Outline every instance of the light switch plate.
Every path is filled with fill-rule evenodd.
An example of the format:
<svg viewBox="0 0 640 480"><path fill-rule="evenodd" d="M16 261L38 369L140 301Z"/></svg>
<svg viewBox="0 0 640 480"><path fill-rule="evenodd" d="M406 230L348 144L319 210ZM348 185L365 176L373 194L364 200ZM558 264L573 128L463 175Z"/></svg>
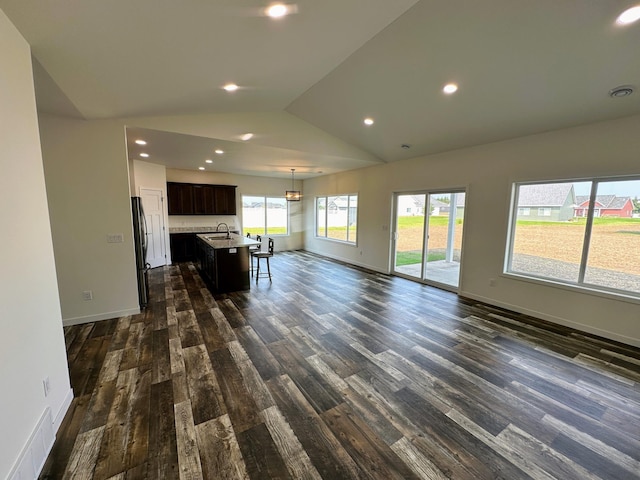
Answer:
<svg viewBox="0 0 640 480"><path fill-rule="evenodd" d="M123 234L121 233L117 233L115 234L107 234L107 243L123 243L124 241Z"/></svg>

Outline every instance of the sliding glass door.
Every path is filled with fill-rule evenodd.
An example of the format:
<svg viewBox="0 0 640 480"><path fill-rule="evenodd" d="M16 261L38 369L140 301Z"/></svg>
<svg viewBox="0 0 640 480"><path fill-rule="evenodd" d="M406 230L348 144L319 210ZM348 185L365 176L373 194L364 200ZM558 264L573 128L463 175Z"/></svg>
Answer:
<svg viewBox="0 0 640 480"><path fill-rule="evenodd" d="M465 204L465 193L460 191L432 192L427 191L410 194L395 194L395 226L393 238L394 250L393 272L397 274L454 290L458 289L462 246L462 238Z"/></svg>

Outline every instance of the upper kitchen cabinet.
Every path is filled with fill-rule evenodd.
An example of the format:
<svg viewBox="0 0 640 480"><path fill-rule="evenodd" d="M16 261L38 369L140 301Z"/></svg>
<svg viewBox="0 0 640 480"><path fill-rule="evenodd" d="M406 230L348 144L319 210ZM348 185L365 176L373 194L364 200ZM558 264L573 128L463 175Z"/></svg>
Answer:
<svg viewBox="0 0 640 480"><path fill-rule="evenodd" d="M216 212L214 186L212 185L205 185L193 184L193 214L200 215L208 215L221 214Z"/></svg>
<svg viewBox="0 0 640 480"><path fill-rule="evenodd" d="M218 215L236 215L236 186L221 186L215 186L214 190L215 200L215 209Z"/></svg>
<svg viewBox="0 0 640 480"><path fill-rule="evenodd" d="M167 183L168 211L168 215L189 215L194 214L193 190L192 185L188 184L174 183Z"/></svg>
<svg viewBox="0 0 640 480"><path fill-rule="evenodd" d="M169 215L236 215L236 186L224 185L194 184L169 182L167 184L168 210Z"/></svg>

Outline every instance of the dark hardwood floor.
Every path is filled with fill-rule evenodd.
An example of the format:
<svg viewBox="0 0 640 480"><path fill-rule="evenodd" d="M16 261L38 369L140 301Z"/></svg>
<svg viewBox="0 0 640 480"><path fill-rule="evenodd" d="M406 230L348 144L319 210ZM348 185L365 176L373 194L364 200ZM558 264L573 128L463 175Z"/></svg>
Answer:
<svg viewBox="0 0 640 480"><path fill-rule="evenodd" d="M456 295L398 278L360 270L302 252L277 253L272 262L273 282L263 279L249 291L211 296L191 263L151 271L151 303L143 314L65 328L72 387L76 395L40 478L99 479L401 479L640 479L640 350L460 298Z"/></svg>

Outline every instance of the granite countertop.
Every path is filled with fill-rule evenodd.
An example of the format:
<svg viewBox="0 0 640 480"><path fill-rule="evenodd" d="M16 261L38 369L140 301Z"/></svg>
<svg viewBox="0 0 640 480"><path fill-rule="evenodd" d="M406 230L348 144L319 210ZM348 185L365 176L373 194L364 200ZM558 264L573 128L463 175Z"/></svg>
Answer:
<svg viewBox="0 0 640 480"><path fill-rule="evenodd" d="M217 232L217 235L205 234L198 234L197 237L202 240L214 249L224 249L246 247L256 245L260 245L260 242L240 235L231 233L230 238L226 238L226 232Z"/></svg>
<svg viewBox="0 0 640 480"><path fill-rule="evenodd" d="M217 226L192 226L188 227L169 227L169 233L209 233L216 232ZM236 231L234 225L229 225L229 231Z"/></svg>

